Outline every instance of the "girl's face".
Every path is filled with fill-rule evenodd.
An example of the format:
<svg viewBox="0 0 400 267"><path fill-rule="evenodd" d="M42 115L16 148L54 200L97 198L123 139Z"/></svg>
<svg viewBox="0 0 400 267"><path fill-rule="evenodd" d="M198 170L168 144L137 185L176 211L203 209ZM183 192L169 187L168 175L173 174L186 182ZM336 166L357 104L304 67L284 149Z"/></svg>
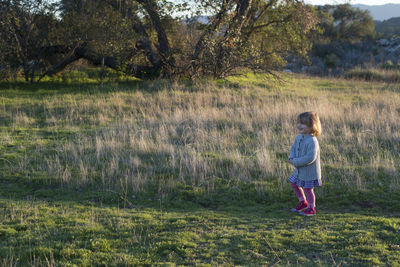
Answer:
<svg viewBox="0 0 400 267"><path fill-rule="evenodd" d="M305 135L311 133L311 128L306 125L301 123L302 122L298 122L297 125L297 127L299 131L299 133Z"/></svg>

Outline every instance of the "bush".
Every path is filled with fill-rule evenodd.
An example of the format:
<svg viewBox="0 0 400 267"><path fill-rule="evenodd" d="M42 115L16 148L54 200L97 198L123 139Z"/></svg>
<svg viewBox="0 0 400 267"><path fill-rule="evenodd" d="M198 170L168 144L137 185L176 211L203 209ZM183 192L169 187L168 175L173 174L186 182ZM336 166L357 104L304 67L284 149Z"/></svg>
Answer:
<svg viewBox="0 0 400 267"><path fill-rule="evenodd" d="M400 80L400 71L395 69L384 69L386 70L371 68L365 69L358 67L348 71L344 74L344 77L348 79L354 79L370 81L374 81L395 82L399 82Z"/></svg>
<svg viewBox="0 0 400 267"><path fill-rule="evenodd" d="M4 63L5 64L0 64L0 81L6 81L12 79L14 75L13 76L13 71L12 71L10 66L8 64Z"/></svg>
<svg viewBox="0 0 400 267"><path fill-rule="evenodd" d="M382 68L384 69L391 70L389 69L394 69L395 67L395 66L391 60L387 60L384 64L383 62Z"/></svg>
<svg viewBox="0 0 400 267"><path fill-rule="evenodd" d="M336 68L339 62L339 59L335 53L330 53L332 54L327 55L325 59L325 63L328 68Z"/></svg>

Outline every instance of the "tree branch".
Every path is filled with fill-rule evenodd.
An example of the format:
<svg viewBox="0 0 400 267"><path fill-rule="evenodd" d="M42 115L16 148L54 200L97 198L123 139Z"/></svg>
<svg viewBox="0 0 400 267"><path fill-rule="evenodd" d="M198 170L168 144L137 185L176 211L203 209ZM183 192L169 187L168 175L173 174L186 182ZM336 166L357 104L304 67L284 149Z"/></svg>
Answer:
<svg viewBox="0 0 400 267"><path fill-rule="evenodd" d="M211 24L210 24L200 37L195 47L195 50L192 56L192 61L194 61L198 59L200 55L203 51L205 47L206 40L209 39L210 35L212 34L219 28L228 9L229 0L224 0L221 6L221 8L217 15L215 17Z"/></svg>
<svg viewBox="0 0 400 267"><path fill-rule="evenodd" d="M100 55L91 50L86 47L86 44L80 44L71 49L63 59L58 63L54 65L40 76L38 83L45 75L50 76L55 74L63 70L67 66L77 60L83 58L87 60L92 64L96 66L100 66L103 65L116 70L120 70L120 65L114 57L105 55ZM158 68L153 66L140 66L131 64L126 67L127 73L131 74L136 77L141 78L146 77L146 75L152 73L157 72ZM51 46L53 47L44 48L47 56L51 56L59 53L63 54L68 48L63 46ZM134 53L138 51L134 51Z"/></svg>

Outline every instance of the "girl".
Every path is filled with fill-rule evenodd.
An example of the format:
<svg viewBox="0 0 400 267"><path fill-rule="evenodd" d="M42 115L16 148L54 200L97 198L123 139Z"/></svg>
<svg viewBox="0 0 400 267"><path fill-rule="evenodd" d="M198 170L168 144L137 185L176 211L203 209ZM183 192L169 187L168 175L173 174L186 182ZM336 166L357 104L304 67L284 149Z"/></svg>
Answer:
<svg viewBox="0 0 400 267"><path fill-rule="evenodd" d="M316 137L320 135L321 131L321 125L318 115L314 112L305 112L298 115L297 126L299 132L290 150L289 161L295 168L289 180L294 191L300 202L297 207L292 209L293 212L298 212L302 215L308 216L312 216L316 215L315 204L315 197L313 188L322 184L321 178L320 155L319 143Z"/></svg>

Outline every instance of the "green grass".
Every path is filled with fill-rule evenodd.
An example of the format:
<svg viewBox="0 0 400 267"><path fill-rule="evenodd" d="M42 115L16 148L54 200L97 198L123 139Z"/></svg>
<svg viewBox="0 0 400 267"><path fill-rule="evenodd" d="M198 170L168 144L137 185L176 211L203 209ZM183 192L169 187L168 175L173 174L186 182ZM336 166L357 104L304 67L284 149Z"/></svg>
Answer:
<svg viewBox="0 0 400 267"><path fill-rule="evenodd" d="M170 265L233 265L318 266L346 265L359 266L400 265L400 214L399 141L400 87L396 84L312 78L304 76L283 74L283 80L276 80L264 74L246 74L219 81L173 82L166 81L93 83L67 84L51 81L31 86L21 83L1 83L0 92L0 266L124 266L153 264ZM318 216L306 218L288 212L297 202L286 179L291 171L286 162L289 147L296 133L294 123L296 115L307 108L317 110L322 120L323 134L320 138L323 168L323 187L316 189Z"/></svg>
<svg viewBox="0 0 400 267"><path fill-rule="evenodd" d="M0 233L2 244L0 251L4 263L12 265L12 263L46 265L51 262L64 266L160 264L245 265L299 265L307 266L324 265L399 265L400 221L397 214L384 213L367 209L362 210L348 209L344 212L324 206L316 218L306 218L291 214L288 210L287 203L259 204L248 206L227 205L212 209L206 209L190 203L155 203L141 204L134 201L130 203L131 207L123 208L117 205L107 205L94 201L74 201L68 200L48 201L33 198L24 200L2 199L0 205L2 209Z"/></svg>

